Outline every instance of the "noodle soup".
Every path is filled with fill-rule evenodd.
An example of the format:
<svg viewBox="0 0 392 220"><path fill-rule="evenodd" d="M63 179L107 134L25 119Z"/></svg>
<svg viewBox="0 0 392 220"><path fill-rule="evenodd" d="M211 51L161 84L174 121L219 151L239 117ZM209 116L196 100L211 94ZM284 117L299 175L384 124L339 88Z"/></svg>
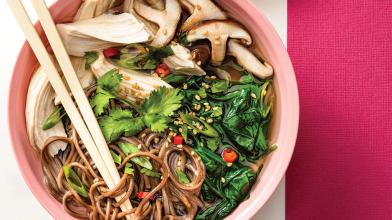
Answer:
<svg viewBox="0 0 392 220"><path fill-rule="evenodd" d="M179 1L175 0L157 1L90 1L86 0L81 6L72 23L58 24L58 29L83 87L97 118L121 178L120 182L113 190L107 187L47 80L43 71L39 68L34 75L29 88L26 109L26 122L31 143L41 155L41 161L47 187L52 196L62 203L65 211L75 218L86 219L186 219L222 219L234 210L247 196L261 169L266 156L277 147L266 139L273 110L274 91L272 85L273 68L254 51L252 37L243 26L231 18L213 1ZM131 202L133 209L125 211L118 208L126 199ZM124 195L120 201L114 199L120 195Z"/></svg>

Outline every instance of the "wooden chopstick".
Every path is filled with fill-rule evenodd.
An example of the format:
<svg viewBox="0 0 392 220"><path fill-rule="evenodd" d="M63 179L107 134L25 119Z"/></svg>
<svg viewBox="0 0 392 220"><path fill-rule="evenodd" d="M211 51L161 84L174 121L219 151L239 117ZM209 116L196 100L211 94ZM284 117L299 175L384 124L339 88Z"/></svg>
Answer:
<svg viewBox="0 0 392 220"><path fill-rule="evenodd" d="M109 150L87 98L85 95L60 38L58 34L51 16L44 2L40 0L33 2L50 43L70 88L82 114L87 121L84 121L67 90L48 53L33 25L22 3L18 0L7 0L10 7L14 14L38 60L44 69L50 82L66 111L97 167L104 180L111 189L120 181L119 174L111 156ZM128 199L121 207L123 211L129 210L133 207ZM128 214L126 219L131 219Z"/></svg>

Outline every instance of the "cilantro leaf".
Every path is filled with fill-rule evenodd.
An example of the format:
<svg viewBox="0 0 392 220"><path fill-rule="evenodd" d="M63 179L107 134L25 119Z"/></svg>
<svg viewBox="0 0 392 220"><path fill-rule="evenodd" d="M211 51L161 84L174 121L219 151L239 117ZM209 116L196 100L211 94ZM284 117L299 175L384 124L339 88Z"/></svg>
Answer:
<svg viewBox="0 0 392 220"><path fill-rule="evenodd" d="M124 119L128 119L133 117L133 113L131 111L122 109L115 109L111 111L110 114L111 117L116 120Z"/></svg>
<svg viewBox="0 0 392 220"><path fill-rule="evenodd" d="M107 109L108 107L110 102L110 98L111 99L117 98L115 96L108 92L98 87L97 90L96 94L93 98L90 103L91 107L94 109L95 115L97 115L98 116L103 114L106 108Z"/></svg>
<svg viewBox="0 0 392 220"><path fill-rule="evenodd" d="M210 116L213 117L218 117L222 115L223 114L223 110L222 107L218 106L212 108L213 110L213 111Z"/></svg>
<svg viewBox="0 0 392 220"><path fill-rule="evenodd" d="M122 80L122 75L120 74L118 69L112 69L106 73L98 79L98 87L104 90L108 91L112 93L115 93L118 87Z"/></svg>
<svg viewBox="0 0 392 220"><path fill-rule="evenodd" d="M153 132L163 132L167 127L168 129L168 123L172 121L171 120L170 117L156 114L148 114L143 117L144 122L148 128L149 126Z"/></svg>
<svg viewBox="0 0 392 220"><path fill-rule="evenodd" d="M215 152L222 143L221 144L221 139L219 138L206 138L206 142L207 146L211 151Z"/></svg>
<svg viewBox="0 0 392 220"><path fill-rule="evenodd" d="M85 69L89 69L91 64L95 62L98 58L98 54L95 52L86 52L84 56L84 57L86 61L85 65Z"/></svg>
<svg viewBox="0 0 392 220"><path fill-rule="evenodd" d="M190 43L187 38L187 34L185 33L181 33L179 34L178 34L177 38L177 42L184 46L189 46L190 44Z"/></svg>
<svg viewBox="0 0 392 220"><path fill-rule="evenodd" d="M200 88L197 92L197 93L200 97L201 98L203 99L207 97L207 95L206 91L204 87Z"/></svg>
<svg viewBox="0 0 392 220"><path fill-rule="evenodd" d="M117 64L125 68L131 69L146 70L152 70L156 68L158 64L162 62L162 58L163 59L169 56L174 55L174 53L170 46L166 46L159 48L154 47L147 45L144 46L148 48L148 53L142 53L135 56L129 56L129 54L123 54Z"/></svg>
<svg viewBox="0 0 392 220"><path fill-rule="evenodd" d="M212 84L211 88L211 92L213 93L217 93L226 91L228 89L229 85L228 81L224 80L220 80Z"/></svg>
<svg viewBox="0 0 392 220"><path fill-rule="evenodd" d="M118 69L112 69L106 73L101 77L98 80L98 87L96 91L96 95L92 99L90 104L94 110L95 114L98 116L102 115L104 112L109 106L110 100L116 98L114 94L118 88L118 87L122 80L122 75L120 74Z"/></svg>
<svg viewBox="0 0 392 220"><path fill-rule="evenodd" d="M168 88L164 87L160 87L160 89L156 90L151 93L149 98L145 101L141 108L141 111L145 114L158 114L166 116L168 116L173 112L180 108L182 99L184 98L182 94L178 93L181 91L178 89Z"/></svg>
<svg viewBox="0 0 392 220"><path fill-rule="evenodd" d="M142 117L132 118L132 112L125 110L114 110L109 113L109 115L102 118L98 121L101 128L103 134L107 142L112 142L118 139L123 135L130 136L137 134L145 128L145 126Z"/></svg>

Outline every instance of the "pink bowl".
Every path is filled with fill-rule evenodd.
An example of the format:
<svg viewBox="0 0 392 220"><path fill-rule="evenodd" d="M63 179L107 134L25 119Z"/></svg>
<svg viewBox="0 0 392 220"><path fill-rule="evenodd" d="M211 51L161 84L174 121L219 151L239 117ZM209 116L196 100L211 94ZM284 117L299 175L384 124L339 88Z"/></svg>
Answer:
<svg viewBox="0 0 392 220"><path fill-rule="evenodd" d="M272 143L276 143L279 147L268 159L264 168L250 194L250 198L242 203L227 219L250 219L266 202L277 187L287 168L293 152L297 134L299 118L299 103L297 86L294 71L289 57L286 50L274 28L249 0L225 0L220 2L223 7L249 29L258 47L270 63L275 67L275 78L274 82L277 93L277 101L272 124L270 137ZM27 92L30 79L37 65L37 61L29 45L25 43L18 57L12 77L9 101L9 125L14 152L22 174L32 192L39 201L54 218L64 220L74 219L68 215L57 201L50 196L45 187L43 180L43 176L38 158L29 142L25 124L25 105ZM81 0L58 0L51 8L52 15L58 23L71 20L80 4ZM37 25L38 32L42 35L42 29Z"/></svg>

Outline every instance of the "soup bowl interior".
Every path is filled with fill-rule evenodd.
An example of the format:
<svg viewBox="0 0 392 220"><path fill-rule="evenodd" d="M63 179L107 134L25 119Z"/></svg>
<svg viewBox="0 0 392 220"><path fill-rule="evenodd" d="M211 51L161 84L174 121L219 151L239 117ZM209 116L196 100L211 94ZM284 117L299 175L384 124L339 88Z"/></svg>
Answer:
<svg viewBox="0 0 392 220"><path fill-rule="evenodd" d="M297 134L299 115L299 109L298 94L295 76L288 54L278 35L264 16L260 14L249 0L220 0L220 5L234 18L243 24L251 33L256 47L271 64L275 68L274 85L276 93L276 104L274 108L273 117L269 137L272 143L277 143L278 149L269 156L264 167L251 191L249 199L245 200L227 219L249 219L261 208L272 194L282 178L287 168L293 152ZM9 102L9 125L13 148L20 170L27 184L32 192L45 209L56 219L69 220L74 219L63 210L62 205L51 196L46 189L38 155L29 142L25 122L25 105L28 87L31 77L38 65L37 61L30 47L25 43L22 48L16 63L11 82ZM58 0L50 9L56 22L64 22L71 21L81 2L80 0ZM37 31L43 36L42 28L36 24Z"/></svg>

